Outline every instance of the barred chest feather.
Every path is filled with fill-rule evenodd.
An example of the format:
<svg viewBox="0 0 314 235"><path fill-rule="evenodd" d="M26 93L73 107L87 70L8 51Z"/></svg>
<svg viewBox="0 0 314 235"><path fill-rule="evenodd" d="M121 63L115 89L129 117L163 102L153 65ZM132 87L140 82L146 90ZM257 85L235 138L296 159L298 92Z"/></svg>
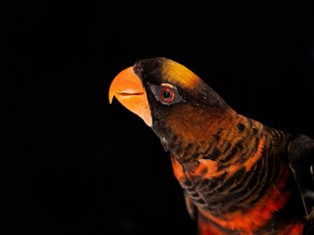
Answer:
<svg viewBox="0 0 314 235"><path fill-rule="evenodd" d="M174 173L184 191L191 202L203 217L224 227L246 231L252 231L270 223L272 219L276 219L275 213L281 210L293 197L290 182L292 180L288 166L284 164L281 158L285 140L283 132L268 128L253 120L240 116L233 129L224 130L220 129L214 134L209 135L207 140L200 140L195 143L187 142L177 136L161 139L162 144L172 157L172 164ZM296 226L300 229L302 225L296 222ZM294 219L291 215L290 221Z"/></svg>

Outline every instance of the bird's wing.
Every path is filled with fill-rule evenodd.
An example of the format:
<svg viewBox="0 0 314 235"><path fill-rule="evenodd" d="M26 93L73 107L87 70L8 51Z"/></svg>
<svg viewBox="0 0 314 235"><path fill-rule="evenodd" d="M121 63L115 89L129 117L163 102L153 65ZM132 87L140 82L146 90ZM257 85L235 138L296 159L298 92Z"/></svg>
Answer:
<svg viewBox="0 0 314 235"><path fill-rule="evenodd" d="M304 206L305 210L305 214L308 221L304 229L304 234L314 234L314 140L309 137L305 135L296 135L291 138L289 143L288 150L289 165L292 171L300 193Z"/></svg>

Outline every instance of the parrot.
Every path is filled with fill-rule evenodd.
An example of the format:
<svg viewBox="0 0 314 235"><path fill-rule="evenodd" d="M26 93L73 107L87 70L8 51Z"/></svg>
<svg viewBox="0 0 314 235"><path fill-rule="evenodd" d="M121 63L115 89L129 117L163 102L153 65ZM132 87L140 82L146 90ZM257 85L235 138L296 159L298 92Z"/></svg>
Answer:
<svg viewBox="0 0 314 235"><path fill-rule="evenodd" d="M122 70L111 81L108 93L110 105L114 98L129 111L141 118L159 139L162 147L169 157L174 176L182 189L188 214L197 225L196 235L254 234L268 234L285 235L314 234L314 139L308 135L300 133L290 133L265 124L258 120L242 115L234 109L209 85L205 81L183 64L165 57L152 57L136 60L133 65Z"/></svg>

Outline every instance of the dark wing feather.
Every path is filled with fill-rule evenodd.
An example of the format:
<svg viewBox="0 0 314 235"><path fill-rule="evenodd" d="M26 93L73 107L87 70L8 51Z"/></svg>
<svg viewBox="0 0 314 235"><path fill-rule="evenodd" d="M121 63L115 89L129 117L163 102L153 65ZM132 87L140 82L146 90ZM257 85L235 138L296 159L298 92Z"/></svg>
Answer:
<svg viewBox="0 0 314 235"><path fill-rule="evenodd" d="M294 135L290 140L288 150L288 155L289 165L292 171L301 195L305 210L305 214L308 221L305 227L304 234L314 234L314 171L314 140L309 137L305 135Z"/></svg>

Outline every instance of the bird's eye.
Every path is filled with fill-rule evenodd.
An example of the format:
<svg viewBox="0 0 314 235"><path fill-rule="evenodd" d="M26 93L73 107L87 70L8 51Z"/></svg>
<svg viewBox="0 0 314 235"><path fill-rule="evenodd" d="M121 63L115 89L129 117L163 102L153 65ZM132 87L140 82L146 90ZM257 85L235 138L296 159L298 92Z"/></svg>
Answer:
<svg viewBox="0 0 314 235"><path fill-rule="evenodd" d="M165 88L161 89L160 93L160 97L162 101L168 103L174 100L175 97L175 93L174 92L171 88L167 87L163 87Z"/></svg>
<svg viewBox="0 0 314 235"><path fill-rule="evenodd" d="M176 87L171 84L167 83L163 83L159 85L148 84L150 89L151 89L152 93L157 101L164 105L165 105L169 106L174 104L179 103L182 101L184 101L180 95Z"/></svg>

